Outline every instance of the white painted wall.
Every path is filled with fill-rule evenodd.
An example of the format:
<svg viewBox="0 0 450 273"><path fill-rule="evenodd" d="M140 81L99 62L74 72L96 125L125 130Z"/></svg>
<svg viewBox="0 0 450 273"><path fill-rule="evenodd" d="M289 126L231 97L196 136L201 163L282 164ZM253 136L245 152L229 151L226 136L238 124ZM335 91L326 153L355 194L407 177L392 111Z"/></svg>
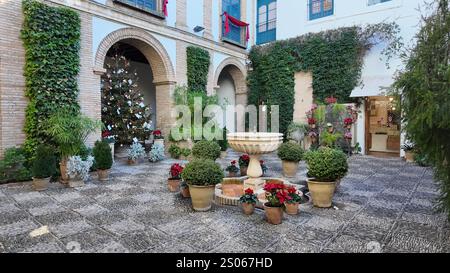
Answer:
<svg viewBox="0 0 450 273"><path fill-rule="evenodd" d="M204 27L204 15L203 0L188 0L186 4L187 4L187 22L188 30L192 33L197 34L195 35L202 36L204 32L200 32L196 33L192 30L197 26L201 26Z"/></svg>
<svg viewBox="0 0 450 273"><path fill-rule="evenodd" d="M219 84L220 88L216 91L219 99L219 105L235 105L236 101L235 87L233 81L231 77L224 72L219 80ZM229 132L235 132L235 116L234 112L229 112L224 116L224 120L221 124L222 128L226 127Z"/></svg>

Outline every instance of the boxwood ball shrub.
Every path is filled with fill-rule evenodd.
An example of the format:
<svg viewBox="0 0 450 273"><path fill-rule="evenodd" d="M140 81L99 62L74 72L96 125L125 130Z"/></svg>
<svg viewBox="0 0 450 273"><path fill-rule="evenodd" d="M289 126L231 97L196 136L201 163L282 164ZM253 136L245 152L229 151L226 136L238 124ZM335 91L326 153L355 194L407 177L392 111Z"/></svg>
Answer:
<svg viewBox="0 0 450 273"><path fill-rule="evenodd" d="M296 162L300 162L303 158L304 154L304 150L302 148L299 144L291 143L283 143L278 150L278 156L281 160L285 161Z"/></svg>
<svg viewBox="0 0 450 273"><path fill-rule="evenodd" d="M198 159L209 159L214 161L219 158L221 153L221 149L220 145L213 141L212 141L203 140L196 143L193 148L192 151L193 156Z"/></svg>
<svg viewBox="0 0 450 273"><path fill-rule="evenodd" d="M223 171L220 165L209 159L196 159L191 162L187 164L181 175L183 180L187 182L189 185L202 186L207 186L216 185L222 182L224 177Z"/></svg>
<svg viewBox="0 0 450 273"><path fill-rule="evenodd" d="M183 152L183 150L178 146L174 144L172 144L169 148L168 153L169 151L169 153L173 159L179 159Z"/></svg>
<svg viewBox="0 0 450 273"><path fill-rule="evenodd" d="M54 153L54 149L48 146L41 145L36 148L36 156L33 163L32 170L32 174L34 178L40 179L52 177L56 172L56 159Z"/></svg>
<svg viewBox="0 0 450 273"><path fill-rule="evenodd" d="M308 177L314 178L318 181L327 182L332 182L342 178L347 174L348 170L347 156L342 151L326 147L322 147L314 151L307 152L305 158L306 162L308 166Z"/></svg>
<svg viewBox="0 0 450 273"><path fill-rule="evenodd" d="M108 170L112 168L113 162L112 157L112 153L111 149L109 145L106 141L97 141L93 149L93 153L95 160L95 165L97 169L102 170Z"/></svg>

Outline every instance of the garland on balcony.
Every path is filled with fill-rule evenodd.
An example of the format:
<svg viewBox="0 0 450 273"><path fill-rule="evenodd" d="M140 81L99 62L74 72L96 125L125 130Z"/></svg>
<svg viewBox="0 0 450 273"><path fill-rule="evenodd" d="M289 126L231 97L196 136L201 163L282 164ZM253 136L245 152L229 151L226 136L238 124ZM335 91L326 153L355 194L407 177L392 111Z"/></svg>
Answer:
<svg viewBox="0 0 450 273"><path fill-rule="evenodd" d="M210 55L208 51L198 47L190 46L187 49L187 73L188 87L190 91L202 91L206 93L206 89L210 64Z"/></svg>
<svg viewBox="0 0 450 273"><path fill-rule="evenodd" d="M24 0L22 4L24 16L24 21L21 36L25 49L25 63L26 95L29 99L29 104L26 111L25 131L26 135L25 148L29 155L33 154L36 146L40 143L50 143L50 138L44 134L43 124L48 117L59 109L64 108L77 113L80 108L78 101L78 76L80 64L79 50L80 46L80 19L78 14L71 9L58 7L51 7L34 0Z"/></svg>
<svg viewBox="0 0 450 273"><path fill-rule="evenodd" d="M351 92L360 82L364 54L378 43L384 42L386 45L382 53L386 58L386 64L393 57L398 49L402 46L402 42L398 35L400 27L394 23L383 23L364 27L348 27L316 33L312 33L291 39L279 41L266 45L253 47L249 56L253 66L253 70L249 72L248 82L250 91L249 98L249 104L259 105L263 103L267 105L280 105L280 131L286 133L287 129L293 118L295 98L295 73L299 71L312 72L314 96L315 102L322 102L328 97L333 96L341 102L350 102L354 100L350 98Z"/></svg>

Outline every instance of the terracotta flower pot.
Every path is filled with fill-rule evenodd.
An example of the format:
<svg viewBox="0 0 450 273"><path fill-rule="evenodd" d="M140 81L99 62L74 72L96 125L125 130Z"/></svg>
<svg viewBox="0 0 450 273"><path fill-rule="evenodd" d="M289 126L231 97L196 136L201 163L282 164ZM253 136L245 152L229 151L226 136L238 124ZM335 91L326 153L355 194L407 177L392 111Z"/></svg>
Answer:
<svg viewBox="0 0 450 273"><path fill-rule="evenodd" d="M215 187L214 185L210 186L201 186L189 185L189 189L191 196L192 204L195 211L203 212L208 211L211 209L214 196L215 192Z"/></svg>
<svg viewBox="0 0 450 273"><path fill-rule="evenodd" d="M97 170L98 177L99 181L106 182L104 181L109 181L109 170Z"/></svg>
<svg viewBox="0 0 450 273"><path fill-rule="evenodd" d="M265 205L264 203L264 208L267 222L274 225L278 225L282 223L283 215L283 208L281 207L270 207L268 203L266 203Z"/></svg>
<svg viewBox="0 0 450 273"><path fill-rule="evenodd" d="M180 187L181 181L180 179L168 179L168 187L170 192L176 192L180 191Z"/></svg>
<svg viewBox="0 0 450 273"><path fill-rule="evenodd" d="M406 151L408 152L405 152L405 156L406 162L410 163L414 163L415 161L415 153L410 151Z"/></svg>
<svg viewBox="0 0 450 273"><path fill-rule="evenodd" d="M248 167L240 167L240 172L241 176L247 176L247 173Z"/></svg>
<svg viewBox="0 0 450 273"><path fill-rule="evenodd" d="M332 205L332 201L333 197L336 187L336 182L323 182L315 180L308 180L308 186L314 206L321 208L330 208Z"/></svg>
<svg viewBox="0 0 450 273"><path fill-rule="evenodd" d="M50 177L48 178L33 178L32 186L33 190L38 191L43 191L48 189L48 186L50 181Z"/></svg>
<svg viewBox="0 0 450 273"><path fill-rule="evenodd" d="M284 159L282 162L283 174L286 178L287 177L291 178L296 176L299 166L299 162L284 161Z"/></svg>
<svg viewBox="0 0 450 273"><path fill-rule="evenodd" d="M137 160L130 159L129 158L127 162L129 166L130 165L136 165L137 164Z"/></svg>
<svg viewBox="0 0 450 273"><path fill-rule="evenodd" d="M184 198L189 198L191 197L189 189L189 187L182 187L181 189L181 193Z"/></svg>
<svg viewBox="0 0 450 273"><path fill-rule="evenodd" d="M299 203L285 203L285 210L288 215L297 215L299 212Z"/></svg>
<svg viewBox="0 0 450 273"><path fill-rule="evenodd" d="M245 215L252 215L254 213L255 209L255 204L249 203L242 203L242 208Z"/></svg>
<svg viewBox="0 0 450 273"><path fill-rule="evenodd" d="M83 187L85 184L84 180L83 180L80 178L76 178L74 179L70 179L68 182L68 187L72 188L76 188Z"/></svg>

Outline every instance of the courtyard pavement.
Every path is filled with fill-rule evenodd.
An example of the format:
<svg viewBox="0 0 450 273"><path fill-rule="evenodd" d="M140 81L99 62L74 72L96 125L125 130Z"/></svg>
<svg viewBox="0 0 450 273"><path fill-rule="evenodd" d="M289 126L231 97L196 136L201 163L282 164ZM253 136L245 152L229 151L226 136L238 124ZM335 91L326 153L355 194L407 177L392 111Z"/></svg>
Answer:
<svg viewBox="0 0 450 273"><path fill-rule="evenodd" d="M430 169L406 163L398 159L381 159L370 157L356 156L349 159L350 169L334 199L336 209L316 209L308 203L301 205L299 216L285 216L283 223L276 227L265 222L263 211L258 211L252 216L246 216L236 207L213 207L212 211L198 214L192 210L189 199L184 199L178 194L168 192L166 180L170 166L175 160L167 160L157 164L146 163L131 167L116 161L110 182L105 183L97 182L95 173L85 187L76 189L65 188L58 183L52 184L50 189L44 192L31 191L31 183L0 185L0 252L196 252L221 252L264 253L277 252L450 252L450 227L444 214L434 214L433 203L439 194ZM280 177L281 163L274 154L263 157L269 166L268 176ZM294 183L304 183L306 170L302 163L297 178L289 180ZM238 154L230 152L226 160L220 160L223 166L231 159L237 159Z"/></svg>

